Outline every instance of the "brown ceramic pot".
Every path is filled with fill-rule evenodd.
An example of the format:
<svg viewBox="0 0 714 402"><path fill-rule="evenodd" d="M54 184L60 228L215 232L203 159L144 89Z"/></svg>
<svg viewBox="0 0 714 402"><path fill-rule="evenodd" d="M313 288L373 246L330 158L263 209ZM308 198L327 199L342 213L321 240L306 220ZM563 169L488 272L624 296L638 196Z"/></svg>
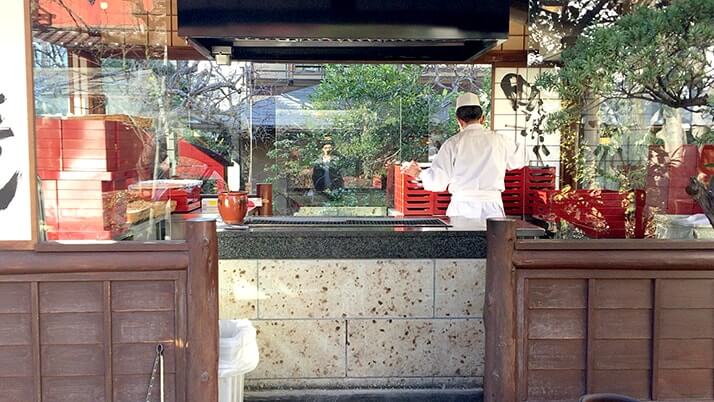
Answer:
<svg viewBox="0 0 714 402"><path fill-rule="evenodd" d="M227 224L242 224L247 212L248 206L248 192L237 191L235 192L223 192L218 194L218 206L219 212L223 220Z"/></svg>

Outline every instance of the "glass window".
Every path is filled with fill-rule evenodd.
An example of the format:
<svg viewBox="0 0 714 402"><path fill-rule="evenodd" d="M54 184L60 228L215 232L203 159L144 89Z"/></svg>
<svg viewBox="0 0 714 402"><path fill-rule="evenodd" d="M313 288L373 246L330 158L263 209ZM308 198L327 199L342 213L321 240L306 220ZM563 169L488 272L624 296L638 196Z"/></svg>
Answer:
<svg viewBox="0 0 714 402"><path fill-rule="evenodd" d="M489 101L491 70L488 66L402 65L367 65L334 65L314 66L312 70L319 73L297 85L264 78L264 74L273 75L276 69L254 64L252 73L260 84L250 90L255 94L249 102L250 129L253 140L248 169L251 181L266 181L273 184L274 213L284 215L355 215L366 216L400 214L393 208L393 195L388 190L389 177L400 162L413 160L428 163L443 142L458 131L453 109L456 95L464 91L473 91L482 95L485 104Z"/></svg>
<svg viewBox="0 0 714 402"><path fill-rule="evenodd" d="M453 106L457 94L469 91L479 94L490 128L518 144L529 169L509 175L503 200L506 213L547 227L552 236L566 238L637 237L707 237L714 232L706 215L707 189L713 168L711 104L705 98L714 85L711 50L701 51L710 32L703 28L698 37L682 37L671 50L676 55L664 60L629 29L658 19L649 14L687 15L689 1L673 7L631 8L614 1L591 13L571 14L573 7L532 1L528 26L511 23L511 40L530 46L528 66L449 65L237 63L225 67L205 60L176 35L176 6L169 0L137 1L33 0L33 36L38 176L44 238L51 240L139 239L183 239L183 221L197 213L217 215L216 194L226 190L244 190L255 196L258 183L272 184L274 215L398 215L405 212L395 176L399 163L413 160L428 164L444 142L458 131ZM660 66L670 70L667 92L647 91ZM631 38L618 49L607 48L609 36ZM625 67L656 58L637 69ZM422 213L445 213L445 208L434 208ZM678 36L665 25L652 27ZM498 51L515 52L504 43Z"/></svg>
<svg viewBox="0 0 714 402"><path fill-rule="evenodd" d="M700 13L697 1L632 7L628 2L567 1L560 4L537 0L529 3L529 70L541 70L525 80L529 89L552 94L559 104L547 112L535 131L545 145L560 145L555 155L560 171L561 189L535 194L536 217L551 230L553 236L564 238L668 238L675 239L714 238L714 219L711 195L707 195L713 170L711 103L706 100L714 87L714 60L712 53L711 13Z"/></svg>

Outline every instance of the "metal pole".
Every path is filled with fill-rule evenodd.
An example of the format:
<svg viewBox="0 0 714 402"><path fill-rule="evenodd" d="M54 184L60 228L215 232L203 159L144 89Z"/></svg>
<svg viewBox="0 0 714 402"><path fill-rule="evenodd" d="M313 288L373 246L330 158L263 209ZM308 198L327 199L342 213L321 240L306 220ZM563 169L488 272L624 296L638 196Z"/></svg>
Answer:
<svg viewBox="0 0 714 402"><path fill-rule="evenodd" d="M254 139L253 126L253 68L252 70L253 63L249 62L247 66L248 78L248 83L247 88L248 94L249 132L249 155L248 178L246 185L246 189L249 193L252 188L253 166L253 143Z"/></svg>

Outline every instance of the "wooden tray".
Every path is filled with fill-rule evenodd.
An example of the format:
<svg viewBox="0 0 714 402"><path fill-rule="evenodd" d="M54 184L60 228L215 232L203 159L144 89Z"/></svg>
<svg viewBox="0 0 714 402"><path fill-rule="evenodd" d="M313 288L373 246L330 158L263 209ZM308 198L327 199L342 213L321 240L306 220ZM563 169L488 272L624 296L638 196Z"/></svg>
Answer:
<svg viewBox="0 0 714 402"><path fill-rule="evenodd" d="M131 202L127 208L127 223L134 224L138 223L153 217L157 217L165 215L168 207L172 213L176 208L176 203L175 199L170 201L144 202Z"/></svg>

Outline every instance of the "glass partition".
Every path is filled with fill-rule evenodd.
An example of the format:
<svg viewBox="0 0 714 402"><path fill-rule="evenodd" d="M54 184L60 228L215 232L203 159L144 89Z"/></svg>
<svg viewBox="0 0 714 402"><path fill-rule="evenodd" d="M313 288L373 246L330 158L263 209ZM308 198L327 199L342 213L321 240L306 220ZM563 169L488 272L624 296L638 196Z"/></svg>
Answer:
<svg viewBox="0 0 714 402"><path fill-rule="evenodd" d="M541 70L528 80L528 86L542 93L551 92L559 102L559 107L548 112L545 120L538 120L538 136L548 143L558 143L561 190L537 194L539 209L535 215L547 224L553 236L565 238L714 238L711 187L712 161L712 113L711 94L714 89L714 33L711 29L714 10L707 2L688 0L677 2L635 3L627 1L579 1L552 2L537 0L529 2L529 70Z"/></svg>
<svg viewBox="0 0 714 402"><path fill-rule="evenodd" d="M251 180L267 180L273 184L275 213L283 215L350 215L367 216L397 214L393 209L393 195L388 190L388 176L400 162L413 160L428 163L444 140L459 131L453 113L453 101L460 91L471 90L482 94L486 101L491 68L474 66L366 65L325 65L313 67L322 74L302 88L287 88L287 92L258 96L252 103L252 128L255 141L253 148ZM256 70L255 74L260 77L263 71Z"/></svg>
<svg viewBox="0 0 714 402"><path fill-rule="evenodd" d="M197 213L217 216L216 193L230 189L256 194L258 183L272 183L275 215L399 215L405 212L397 191L396 164L412 160L428 164L443 142L457 132L453 103L459 93L470 91L479 95L491 129L520 145L529 170L513 174L503 195L506 213L548 228L553 237L673 237L680 230L689 237L711 236L709 186L713 161L711 97L714 69L707 11L698 12L697 0L687 0L668 7L636 7L616 1L592 9L593 2L571 2L571 6L532 1L528 26L511 23L512 37L530 41L529 65L424 65L241 63L223 66L207 61L177 36L176 5L167 0L118 1L34 0L32 4L38 188L44 239L53 240L182 239L182 222ZM672 46L638 36L637 26L647 26L679 40ZM670 28L682 24L683 15L696 27L689 35ZM491 51L498 55L509 53L505 44ZM673 57L663 58L661 50L670 46ZM593 12L571 13L574 5ZM422 214L444 213L435 208ZM673 24L660 24L665 15Z"/></svg>

